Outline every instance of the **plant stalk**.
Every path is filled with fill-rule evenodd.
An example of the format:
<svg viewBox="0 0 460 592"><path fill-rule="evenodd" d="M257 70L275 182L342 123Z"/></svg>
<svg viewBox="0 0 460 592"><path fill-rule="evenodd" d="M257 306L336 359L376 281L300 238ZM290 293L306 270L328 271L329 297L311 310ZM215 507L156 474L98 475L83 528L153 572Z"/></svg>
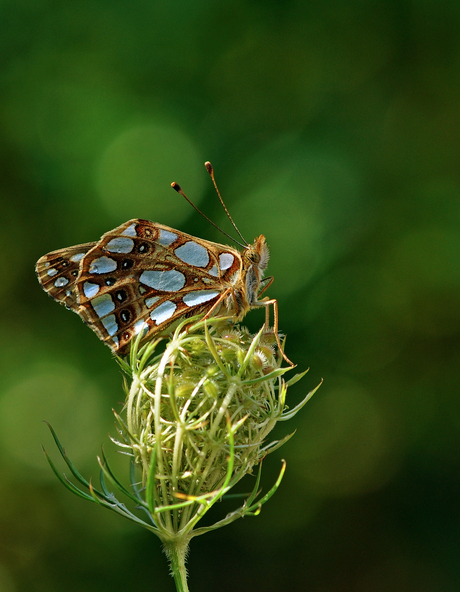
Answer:
<svg viewBox="0 0 460 592"><path fill-rule="evenodd" d="M187 583L187 571L185 566L185 562L189 546L189 537L186 538L178 539L170 541L164 543L164 549L169 561L171 572L175 582L177 592L190 592Z"/></svg>

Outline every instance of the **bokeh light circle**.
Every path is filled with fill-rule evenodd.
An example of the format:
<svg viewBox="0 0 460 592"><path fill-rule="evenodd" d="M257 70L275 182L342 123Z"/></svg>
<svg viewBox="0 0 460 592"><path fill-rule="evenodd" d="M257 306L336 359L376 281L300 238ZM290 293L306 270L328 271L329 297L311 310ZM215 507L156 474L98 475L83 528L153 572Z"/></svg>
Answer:
<svg viewBox="0 0 460 592"><path fill-rule="evenodd" d="M390 422L385 410L371 394L357 384L347 384L343 383L329 389L327 393L318 392L314 411L303 415L301 431L304 435L304 444L294 453L299 457L291 463L291 470L295 471L299 480L308 484L308 489L320 497L337 497L360 494L380 488L393 476L399 465L396 452L391 442Z"/></svg>
<svg viewBox="0 0 460 592"><path fill-rule="evenodd" d="M95 183L101 203L112 217L117 218L121 221L137 217L151 219L164 224L177 227L192 211L169 185L174 181L180 183L189 197L197 204L203 196L204 183L208 180L198 148L186 134L175 126L159 123L146 122L131 127L118 135L106 149L101 158L97 168Z"/></svg>
<svg viewBox="0 0 460 592"><path fill-rule="evenodd" d="M29 469L31 477L53 481L55 478L43 455L41 445L46 442L52 457L55 450L43 421L50 423L56 430L75 462L84 459L95 452L95 442L89 437L93 430L96 435L101 433L101 427L111 420L110 409L103 409L103 397L96 384L72 366L54 363L30 368L26 376L18 377L18 381L4 393L0 403L0 442L5 453L19 470Z"/></svg>

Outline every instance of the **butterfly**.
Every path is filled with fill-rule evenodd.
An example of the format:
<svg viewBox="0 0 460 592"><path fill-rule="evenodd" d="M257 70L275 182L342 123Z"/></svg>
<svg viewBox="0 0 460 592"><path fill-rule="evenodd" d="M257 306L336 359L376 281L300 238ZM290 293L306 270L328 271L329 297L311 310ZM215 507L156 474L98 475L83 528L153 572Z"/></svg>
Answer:
<svg viewBox="0 0 460 592"><path fill-rule="evenodd" d="M269 252L265 237L261 234L251 245L245 241L233 221L221 197L215 181L212 166L208 161L205 165L210 174L220 200L230 220L245 244L240 243L224 232L220 231L239 244L243 250L201 239L158 223L140 219L133 219L104 234L100 240L53 251L40 258L36 265L37 276L44 290L54 299L79 315L82 319L116 355L126 355L135 336L142 332L142 340L148 340L179 320L203 313L207 317L221 313L239 322L251 308L265 307L266 313L265 327L269 331L269 307L274 306L274 334L281 353L289 364L293 365L283 352L278 333L278 313L277 300L265 298L259 301L259 295L272 283L273 277L262 279L269 260ZM189 200L177 183L172 183L172 187L212 224L217 226Z"/></svg>

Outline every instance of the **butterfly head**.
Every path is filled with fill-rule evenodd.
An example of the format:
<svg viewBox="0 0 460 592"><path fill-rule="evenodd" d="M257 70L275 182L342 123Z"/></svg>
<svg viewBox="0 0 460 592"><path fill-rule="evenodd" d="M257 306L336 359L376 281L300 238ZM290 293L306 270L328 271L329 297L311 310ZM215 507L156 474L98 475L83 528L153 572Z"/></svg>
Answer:
<svg viewBox="0 0 460 592"><path fill-rule="evenodd" d="M258 269L260 273L261 278L265 269L267 268L269 259L269 250L264 236L261 235L255 239L253 244L248 246L244 254L244 256L250 264Z"/></svg>

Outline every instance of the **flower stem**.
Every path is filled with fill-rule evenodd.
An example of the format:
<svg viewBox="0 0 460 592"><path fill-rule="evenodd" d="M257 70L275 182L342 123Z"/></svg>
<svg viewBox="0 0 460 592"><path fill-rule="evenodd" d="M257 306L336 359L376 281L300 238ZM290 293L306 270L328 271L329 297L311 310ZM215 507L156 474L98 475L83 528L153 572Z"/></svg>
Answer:
<svg viewBox="0 0 460 592"><path fill-rule="evenodd" d="M189 539L186 538L169 541L164 543L164 549L170 563L171 572L175 582L177 592L190 592L187 583L187 573L185 565L185 562L189 546Z"/></svg>

